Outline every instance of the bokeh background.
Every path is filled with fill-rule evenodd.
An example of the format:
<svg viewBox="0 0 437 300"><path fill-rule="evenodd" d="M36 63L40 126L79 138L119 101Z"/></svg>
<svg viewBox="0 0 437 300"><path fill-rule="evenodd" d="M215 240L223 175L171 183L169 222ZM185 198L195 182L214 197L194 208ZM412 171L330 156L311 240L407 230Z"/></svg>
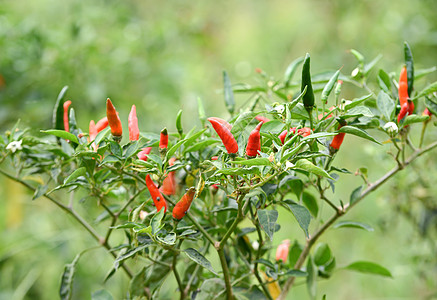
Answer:
<svg viewBox="0 0 437 300"><path fill-rule="evenodd" d="M22 126L37 129L51 127L52 107L61 88L68 84L67 98L72 100L78 124L86 131L90 119L99 119L105 115L105 99L110 96L127 126L127 117L131 104L137 105L140 131L157 131L166 126L172 131L177 110L183 109L183 124L187 129L197 125L197 97L203 100L208 115L227 117L222 92L222 71L226 69L233 83L254 81L256 68L260 68L275 78L281 78L287 66L292 60L309 52L312 56L312 73L341 68L344 74L349 74L355 66L355 58L347 51L352 48L364 54L369 61L379 54L384 55L377 67L399 72L403 62L403 41L408 41L413 51L416 69L437 65L437 1L383 1L259 0L227 1L106 1L2 0L0 4L0 130L4 132L20 118ZM435 168L429 162L416 163L413 171L396 177L396 181L386 186L364 202L351 217L370 224L375 232L346 229L331 230L323 240L329 242L340 267L357 260L368 260L380 263L392 271L394 279L385 279L338 270L331 280L319 282L319 298L326 293L329 299L433 299L436 295L437 270L436 262L435 223L424 227L422 217L431 215L436 207L436 177L432 172L424 177L420 170ZM75 223L42 198L31 203L31 196L20 187L0 177L0 299L56 299L64 264L71 261L78 252L96 244L79 230ZM122 274L117 274L105 286L102 280L112 262L102 249L85 254L78 268L75 284L75 299L89 299L92 292L104 287L111 291L115 299L121 299L125 282ZM343 151L350 153L340 162L351 171L367 165L371 181L393 166L385 151L363 142L360 152L353 149L360 141L352 137L346 140ZM286 212L280 212L280 221L287 230L278 232L273 244L277 246L283 238L304 238L294 222ZM339 188L340 199L347 200L352 187L357 186L360 180L352 175L345 175ZM295 299L307 299L305 285L296 288ZM345 85L343 97L350 99L357 96L354 89ZM423 85L436 79L435 72L416 84ZM168 278L168 295L170 300L175 282ZM246 96L237 96L237 104L243 103ZM407 213L414 205L413 217Z"/></svg>

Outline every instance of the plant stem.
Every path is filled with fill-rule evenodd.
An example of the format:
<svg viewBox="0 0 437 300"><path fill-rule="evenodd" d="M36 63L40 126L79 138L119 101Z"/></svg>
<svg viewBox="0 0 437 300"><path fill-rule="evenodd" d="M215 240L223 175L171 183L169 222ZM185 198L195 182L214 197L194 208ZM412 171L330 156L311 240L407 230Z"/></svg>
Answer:
<svg viewBox="0 0 437 300"><path fill-rule="evenodd" d="M437 147L437 142L434 142L423 149L419 149L414 152L402 165L398 165L388 172L375 182L371 184L362 192L360 196L356 201L351 204L346 204L343 209L338 209L335 215L331 216L331 218L310 237L307 241L305 246L294 267L294 269L300 269L305 261L312 247L321 235L339 218L348 212L353 207L360 202L372 192L374 191L391 178L406 166L410 164L413 161L427 152ZM280 295L277 299L280 300L284 300L289 291L293 285L295 277L290 277L286 282L283 287L282 291Z"/></svg>
<svg viewBox="0 0 437 300"><path fill-rule="evenodd" d="M223 248L222 248L217 249L217 250L220 260L224 277L225 284L226 288L227 298L229 300L233 300L233 295L232 288L229 271L224 252Z"/></svg>
<svg viewBox="0 0 437 300"><path fill-rule="evenodd" d="M184 290L182 282L176 267L177 263L177 259L179 254L179 252L175 252L173 255L173 261L172 259L171 269L172 269L176 279L180 293L180 299L183 300L184 298ZM177 247L178 249L182 243L182 240L180 240Z"/></svg>

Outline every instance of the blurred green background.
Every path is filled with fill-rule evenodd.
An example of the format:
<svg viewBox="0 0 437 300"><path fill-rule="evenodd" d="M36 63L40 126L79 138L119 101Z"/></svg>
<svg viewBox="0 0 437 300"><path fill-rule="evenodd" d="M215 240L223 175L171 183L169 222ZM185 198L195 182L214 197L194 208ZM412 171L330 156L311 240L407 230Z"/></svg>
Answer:
<svg viewBox="0 0 437 300"><path fill-rule="evenodd" d="M377 68L399 72L403 61L403 41L407 40L412 48L417 69L435 66L437 59L437 1L369 1L274 0L214 1L104 1L2 0L0 6L0 128L4 132L20 117L23 125L37 129L51 127L52 107L58 93L64 85L70 86L66 97L72 100L79 126L86 132L89 120L104 117L106 96L112 99L126 125L130 106L136 103L141 131L158 131L165 126L174 130L174 119L179 108L184 109L183 122L186 129L196 125L197 97L203 99L208 115L227 117L222 94L222 70L227 70L233 83L254 81L256 66L276 78L281 78L287 66L292 60L309 52L312 58L312 73L341 68L344 74L349 74L355 66L355 59L347 50L353 48L364 54L369 61L379 54L384 55ZM399 216L391 202L397 190L395 185L385 187L362 204L353 217L372 225L376 229L373 233L347 229L332 230L323 240L329 242L340 266L362 259L381 263L392 271L394 279L383 279L339 270L331 280L320 283L319 298L326 292L329 299L431 299L436 290L436 264L429 258L437 255L434 242L420 234L416 225ZM96 243L80 233L75 223L42 198L31 203L29 194L0 177L0 299L55 299L64 263L71 262L78 252ZM75 299L88 299L92 292L104 286L102 281L112 261L102 249L86 254L79 266L75 284ZM371 181L393 166L384 151L373 146L363 146L361 151L352 150L360 141L352 137L346 139L344 151L349 151L340 163L351 170L368 165ZM344 185L338 185L339 199L348 199L351 188L359 185L359 179L351 175L344 176ZM125 279L120 272L106 286L117 300L121 298ZM273 242L275 246L284 238L304 239L299 229L291 229L293 237L281 230ZM279 213L282 227L297 227L286 212ZM353 88L345 85L343 96L348 99L358 96ZM416 182L413 174L397 176L398 182ZM306 299L305 286L297 287L295 299ZM437 77L433 74L417 84L423 85ZM426 193L436 195L432 181ZM237 104L242 104L247 96L237 96ZM170 298L173 288L171 284L167 292Z"/></svg>

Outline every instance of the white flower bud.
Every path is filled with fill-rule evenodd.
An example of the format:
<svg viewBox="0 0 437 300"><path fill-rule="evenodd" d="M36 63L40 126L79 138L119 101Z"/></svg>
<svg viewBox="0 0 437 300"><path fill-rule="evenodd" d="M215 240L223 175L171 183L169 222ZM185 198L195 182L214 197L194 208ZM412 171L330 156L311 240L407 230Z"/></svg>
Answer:
<svg viewBox="0 0 437 300"><path fill-rule="evenodd" d="M398 126L393 122L387 122L383 127L384 130L391 136L393 136L397 134L398 132Z"/></svg>
<svg viewBox="0 0 437 300"><path fill-rule="evenodd" d="M11 150L12 153L14 153L18 150L22 150L22 140L18 141L14 141L8 144L6 148L7 150Z"/></svg>

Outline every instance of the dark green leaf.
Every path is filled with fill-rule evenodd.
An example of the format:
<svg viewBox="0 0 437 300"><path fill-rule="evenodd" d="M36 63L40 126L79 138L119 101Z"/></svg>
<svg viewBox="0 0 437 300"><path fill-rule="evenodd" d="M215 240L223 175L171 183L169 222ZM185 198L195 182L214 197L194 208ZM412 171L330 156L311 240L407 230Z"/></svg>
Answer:
<svg viewBox="0 0 437 300"><path fill-rule="evenodd" d="M351 193L350 198L350 205L354 204L355 202L361 198L361 193L363 186L360 186L357 188Z"/></svg>
<svg viewBox="0 0 437 300"><path fill-rule="evenodd" d="M269 237L272 242L273 238L273 235L275 231L276 222L278 217L278 213L276 210L272 209L273 210L267 209L261 209L259 210L258 211L258 217L261 227L263 230Z"/></svg>
<svg viewBox="0 0 437 300"><path fill-rule="evenodd" d="M329 262L330 261L332 257L332 253L328 245L324 243L319 243L315 251L314 258L314 263L318 266L322 266Z"/></svg>
<svg viewBox="0 0 437 300"><path fill-rule="evenodd" d="M124 152L124 158L127 159L131 157L136 153L139 148L139 143L137 142L132 142L126 149Z"/></svg>
<svg viewBox="0 0 437 300"><path fill-rule="evenodd" d="M38 185L36 189L32 198L32 200L35 200L43 195L47 192L48 188L49 187L45 184L40 185L42 184Z"/></svg>
<svg viewBox="0 0 437 300"><path fill-rule="evenodd" d="M318 212L319 208L318 209L317 199L310 193L306 191L302 193L302 201L303 203L308 209L313 216L313 217L317 217ZM295 181L298 182L300 181Z"/></svg>
<svg viewBox="0 0 437 300"><path fill-rule="evenodd" d="M105 128L104 130L100 131L97 135L95 139L95 144L98 145L99 145L102 140L109 136L110 132L110 128Z"/></svg>
<svg viewBox="0 0 437 300"><path fill-rule="evenodd" d="M201 266L212 272L213 274L218 275L216 272L212 267L210 262L200 253L196 250L192 248L189 248L182 251L192 260Z"/></svg>
<svg viewBox="0 0 437 300"><path fill-rule="evenodd" d="M428 97L426 97L425 102L425 104L428 109L433 115L437 115L437 103L433 101Z"/></svg>
<svg viewBox="0 0 437 300"><path fill-rule="evenodd" d="M81 176L85 176L86 172L86 168L84 167L80 167L82 168L77 169L64 180L64 185L65 185L72 182L77 179L77 178Z"/></svg>
<svg viewBox="0 0 437 300"><path fill-rule="evenodd" d="M150 225L152 229L152 235L156 235L162 228L165 225L160 223L164 215L164 210L162 207L161 210L157 213L155 214L151 220Z"/></svg>
<svg viewBox="0 0 437 300"><path fill-rule="evenodd" d="M292 269L290 270L288 270L284 275L288 276L299 277L304 277L308 276L308 273L300 270Z"/></svg>
<svg viewBox="0 0 437 300"><path fill-rule="evenodd" d="M100 165L102 165L106 163L114 163L119 161L121 160L117 157L113 155L107 155L102 161Z"/></svg>
<svg viewBox="0 0 437 300"><path fill-rule="evenodd" d="M307 290L311 299L314 299L316 295L317 283L317 269L315 265L311 256L308 256L307 265L306 272L307 270L308 276L306 277L307 289Z"/></svg>
<svg viewBox="0 0 437 300"><path fill-rule="evenodd" d="M60 130L64 129L63 116L63 105L65 101L64 100L67 89L68 91L68 86L64 86L59 93L54 107L52 121L52 126L54 129L58 129Z"/></svg>
<svg viewBox="0 0 437 300"><path fill-rule="evenodd" d="M309 237L308 228L311 220L311 216L310 213L307 208L304 207L291 200L288 199L284 201L287 206L290 210L296 219L299 225L302 229L304 232L306 237Z"/></svg>
<svg viewBox="0 0 437 300"><path fill-rule="evenodd" d="M364 223L353 221L341 221L334 225L333 228L341 228L345 227L350 228L357 228L366 230L370 232L374 231L374 229L369 225Z"/></svg>
<svg viewBox="0 0 437 300"><path fill-rule="evenodd" d="M224 92L224 95L226 107L228 111L232 114L233 114L235 107L235 102L233 93L230 79L226 71L223 71Z"/></svg>
<svg viewBox="0 0 437 300"><path fill-rule="evenodd" d="M391 273L387 269L376 263L365 261L357 261L345 267L345 269L346 269L363 273L378 275L380 275L386 277L392 277Z"/></svg>
<svg viewBox="0 0 437 300"><path fill-rule="evenodd" d="M274 263L262 258L259 259L253 262L257 263L262 264L269 267L273 269L275 269L275 267Z"/></svg>
<svg viewBox="0 0 437 300"><path fill-rule="evenodd" d="M391 99L389 95L383 91L381 91L378 96L377 99L377 105L379 110L383 115L386 118L387 122L391 120L396 106L395 102Z"/></svg>
<svg viewBox="0 0 437 300"><path fill-rule="evenodd" d="M73 134L69 132L62 130L41 130L41 132L53 135L64 139L69 140L74 143L79 144L79 141L77 137Z"/></svg>
<svg viewBox="0 0 437 300"><path fill-rule="evenodd" d="M114 141L110 141L109 143L110 147L110 151L117 157L121 158L122 156L122 149L119 143L118 143Z"/></svg>
<svg viewBox="0 0 437 300"><path fill-rule="evenodd" d="M367 133L367 132L359 128L347 125L342 127L337 131L338 133L343 132L349 134L355 135L360 137L371 141L381 145L382 144Z"/></svg>

